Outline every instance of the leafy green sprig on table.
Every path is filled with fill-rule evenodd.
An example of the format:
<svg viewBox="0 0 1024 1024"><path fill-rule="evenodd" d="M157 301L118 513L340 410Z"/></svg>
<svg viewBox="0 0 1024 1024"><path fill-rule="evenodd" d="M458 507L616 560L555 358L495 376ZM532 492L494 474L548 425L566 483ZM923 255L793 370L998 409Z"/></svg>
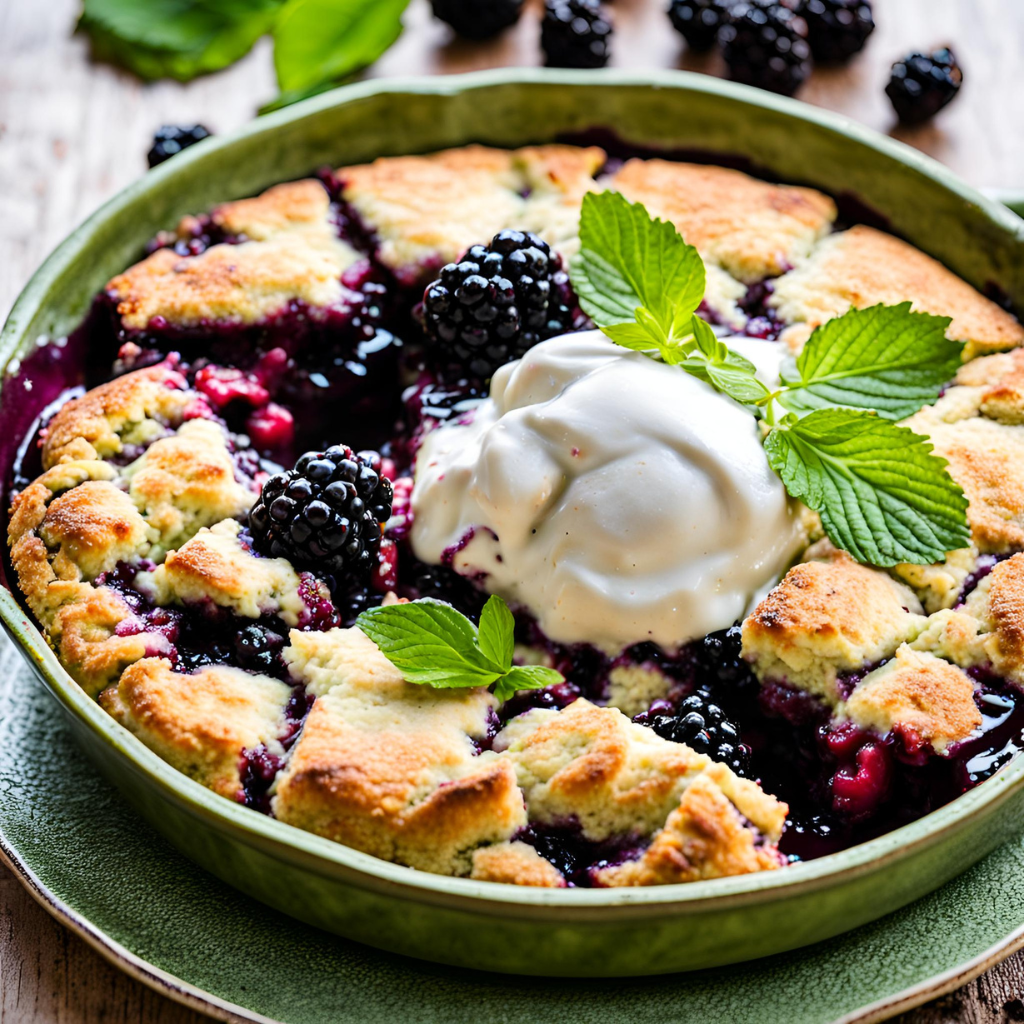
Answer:
<svg viewBox="0 0 1024 1024"><path fill-rule="evenodd" d="M505 602L499 596L490 596L482 611L478 628L464 615L448 604L430 599L378 607L362 612L355 623L378 647L409 683L427 685L436 688L491 687L498 700L507 701L518 691L546 687L562 682L564 677L556 670L542 666L516 666L512 664L514 619Z"/></svg>
<svg viewBox="0 0 1024 1024"><path fill-rule="evenodd" d="M570 264L570 276L584 312L618 345L648 353L693 375L750 409L765 425L765 455L790 494L818 513L829 538L859 561L883 567L903 563L930 564L969 542L966 498L927 439L894 422L935 401L960 364L962 345L945 337L950 318L911 312L910 303L853 310L816 328L794 364L784 367L780 384L771 387L757 377L753 363L721 341L697 312L704 295L705 271L700 256L673 228L617 193L607 192L584 197L580 226L581 250Z"/></svg>
<svg viewBox="0 0 1024 1024"><path fill-rule="evenodd" d="M281 95L264 109L274 109L332 87L373 63L397 40L402 31L402 16L410 0L84 0L79 28L90 36L94 57L120 65L147 80L169 77L182 81L229 66L246 54L260 37L270 33L274 40L274 64Z"/></svg>

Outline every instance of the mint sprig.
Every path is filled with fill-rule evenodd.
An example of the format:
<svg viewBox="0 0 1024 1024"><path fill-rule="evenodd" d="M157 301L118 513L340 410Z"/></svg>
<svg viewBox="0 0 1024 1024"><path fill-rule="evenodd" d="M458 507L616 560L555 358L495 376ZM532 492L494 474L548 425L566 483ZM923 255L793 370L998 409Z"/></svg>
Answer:
<svg viewBox="0 0 1024 1024"><path fill-rule="evenodd" d="M796 375L784 370L781 380L786 387L778 401L787 409L801 414L818 409L839 406L871 410L888 419L901 420L938 398L942 387L954 376L962 361L962 344L945 337L951 318L912 312L910 301L893 306L878 305L860 310L854 309L816 328L795 362Z"/></svg>
<svg viewBox="0 0 1024 1024"><path fill-rule="evenodd" d="M572 281L583 310L615 341L624 347L641 350L655 349L664 355L682 348L693 339L692 316L702 300L705 288L705 268L695 248L685 245L672 224L650 217L643 205L630 203L618 193L599 194L589 193L583 197L580 227L581 250L572 262Z"/></svg>
<svg viewBox="0 0 1024 1024"><path fill-rule="evenodd" d="M682 369L744 405L767 424L765 453L791 495L819 513L828 538L860 561L884 567L905 562L928 564L969 543L965 496L927 439L894 422L935 401L960 364L962 346L944 337L950 319L911 312L910 303L851 311L816 328L791 370L783 370L781 385L772 390L757 378L753 364L727 346L696 313L703 296L704 270L698 253L667 223L651 218L644 207L614 193L588 194L580 218L581 249L569 269L583 309L612 340L631 349L644 351Z"/></svg>
<svg viewBox="0 0 1024 1024"><path fill-rule="evenodd" d="M520 690L535 689L554 685L564 680L560 672L543 666L516 666L512 665L514 620L505 602L493 594L484 605L478 628L465 616L450 605L429 599L368 609L357 618L356 626L372 640L409 683L441 688L491 687L498 700L504 702Z"/></svg>
<svg viewBox="0 0 1024 1024"><path fill-rule="evenodd" d="M765 438L765 448L772 468L779 474L789 494L820 513L823 527L831 540L861 562L881 566L909 563L929 564L943 558L946 552L968 545L970 536L966 520L967 499L946 471L947 461L934 454L931 442L912 431L863 410L822 409L776 427Z"/></svg>

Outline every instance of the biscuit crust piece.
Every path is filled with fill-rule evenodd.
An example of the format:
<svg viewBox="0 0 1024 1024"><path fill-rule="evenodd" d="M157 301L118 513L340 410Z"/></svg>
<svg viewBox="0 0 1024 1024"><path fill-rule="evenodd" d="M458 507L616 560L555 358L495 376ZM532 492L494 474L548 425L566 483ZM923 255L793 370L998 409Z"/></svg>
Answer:
<svg viewBox="0 0 1024 1024"><path fill-rule="evenodd" d="M524 794L531 822L555 823L577 820L586 839L597 841L629 835L636 837L651 836L661 829L686 792L699 777L710 777L742 807L742 813L778 839L787 811L785 805L764 793L754 784L738 779L729 769L679 743L668 741L646 728L630 721L618 709L596 706L581 698L562 710L534 709L513 719L495 739L494 748L513 762Z"/></svg>
<svg viewBox="0 0 1024 1024"><path fill-rule="evenodd" d="M474 850L481 845L508 840L527 820L513 765L477 748L474 739L486 736L496 700L484 689L437 689L409 684L361 631L354 628L315 633L292 631L285 657L293 672L317 698L279 781L272 807L279 819L391 861L445 874L469 874Z"/></svg>
<svg viewBox="0 0 1024 1024"><path fill-rule="evenodd" d="M978 417L936 427L928 431L936 453L949 461L949 474L962 487L969 502L967 516L974 542L982 553L1002 554L1024 547L1024 427L1006 426L985 418Z"/></svg>
<svg viewBox="0 0 1024 1024"><path fill-rule="evenodd" d="M773 845L781 832L781 822L773 836L766 836L751 825L741 807L765 797L753 783L740 779L727 780L724 765L714 765L687 788L680 801L650 845L638 859L597 871L598 883L608 886L642 886L681 883L777 869L785 862ZM746 801L734 799L737 787L745 790ZM735 792L730 800L729 788Z"/></svg>
<svg viewBox="0 0 1024 1024"><path fill-rule="evenodd" d="M241 772L244 755L263 745L272 754L283 754L280 738L287 728L284 711L292 692L289 686L269 677L249 674L241 669L224 665L208 666L190 675L175 672L167 660L149 657L125 669L117 683L100 694L100 703L110 714L171 765L221 795L238 800L244 795Z"/></svg>
<svg viewBox="0 0 1024 1024"><path fill-rule="evenodd" d="M596 147L583 148L549 144L509 151L479 146L468 146L421 156L387 157L368 164L338 169L344 197L378 236L378 257L404 281L415 282L426 273L459 258L472 244L489 242L494 234L506 227L536 231L558 249L568 242L570 253L578 230L579 207L583 194L596 185L594 175L605 160L605 153Z"/></svg>
<svg viewBox="0 0 1024 1024"><path fill-rule="evenodd" d="M353 298L340 282L343 273L365 258L339 237L328 194L320 182L309 180L278 185L258 197L224 205L213 211L212 221L246 240L215 244L197 255L183 255L164 247L108 282L107 291L125 328L142 331L155 323L189 329L209 323L252 325L287 309L292 301L306 304L315 320L318 310L342 308ZM187 236L190 221L186 220L181 231Z"/></svg>
<svg viewBox="0 0 1024 1024"><path fill-rule="evenodd" d="M910 299L915 310L952 317L947 337L965 342L965 360L980 354L1014 347L1024 342L1024 328L1015 318L929 256L893 236L860 224L823 240L797 268L777 280L770 303L786 321L799 321L815 326L854 307L865 308L879 303L896 304Z"/></svg>
<svg viewBox="0 0 1024 1024"><path fill-rule="evenodd" d="M190 399L183 375L164 365L158 365L130 373L94 388L80 398L70 401L59 410L44 431L42 454L43 469L49 469L61 462L113 459L162 437L179 424Z"/></svg>
<svg viewBox="0 0 1024 1024"><path fill-rule="evenodd" d="M940 755L953 743L968 738L982 723L982 716L974 700L974 683L961 669L931 654L916 651L902 644L891 661L865 677L838 711L838 717L852 719L857 725L883 736L896 729L920 742L927 744Z"/></svg>
<svg viewBox="0 0 1024 1024"><path fill-rule="evenodd" d="M473 852L471 878L478 880L543 888L562 888L566 886L566 882L560 871L532 847L520 841L498 843L480 848Z"/></svg>
<svg viewBox="0 0 1024 1024"><path fill-rule="evenodd" d="M933 617L927 630L915 641L914 646L948 658L964 668L984 667L1018 685L1024 685L1024 553L1018 553L997 564L969 595L961 608L945 611Z"/></svg>
<svg viewBox="0 0 1024 1024"><path fill-rule="evenodd" d="M859 564L844 552L834 552L827 560L807 562L794 566L742 624L743 655L761 680L778 680L821 697L834 707L840 700L836 677L843 671L853 671L891 656L901 643L913 639L926 625L920 603L910 590L884 573Z"/></svg>
<svg viewBox="0 0 1024 1024"><path fill-rule="evenodd" d="M204 418L184 422L173 435L153 442L136 461L125 469L123 476L128 486L128 492L150 528L158 532L160 553L185 542L201 528L229 517L240 517L247 513L256 497L255 488L236 479L234 462L228 450L225 430L218 424Z"/></svg>
<svg viewBox="0 0 1024 1024"><path fill-rule="evenodd" d="M812 189L771 184L725 168L652 159L631 159L611 178L610 185L634 202L642 202L650 213L673 223L687 242L697 248L704 258L720 265L740 281L751 282L783 273L811 251L812 245L829 231L836 216L835 203L825 195Z"/></svg>
<svg viewBox="0 0 1024 1024"><path fill-rule="evenodd" d="M64 603L66 596L80 593L73 584L90 581L118 564L148 550L153 536L130 498L114 484L115 470L101 461L62 463L46 471L13 499L8 529L12 563L32 611L46 626L54 609Z"/></svg>
<svg viewBox="0 0 1024 1024"><path fill-rule="evenodd" d="M238 538L242 527L237 521L228 519L200 531L179 549L170 553L162 564L139 582L143 589L152 590L159 605L201 605L207 602L229 610L242 619L257 619L264 615L275 615L291 626L297 625L305 605L299 593L300 577L287 559L258 557Z"/></svg>

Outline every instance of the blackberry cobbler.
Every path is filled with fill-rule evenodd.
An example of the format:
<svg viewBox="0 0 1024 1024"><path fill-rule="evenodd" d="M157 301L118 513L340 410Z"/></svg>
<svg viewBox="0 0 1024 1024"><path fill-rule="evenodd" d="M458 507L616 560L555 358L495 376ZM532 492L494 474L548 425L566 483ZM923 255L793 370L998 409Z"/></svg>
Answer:
<svg viewBox="0 0 1024 1024"><path fill-rule="evenodd" d="M833 200L811 189L776 185L721 167L609 155L597 147L550 145L510 151L474 147L343 168L217 207L157 236L147 257L111 280L76 338L88 343L88 373L41 417L12 481L9 558L27 605L72 677L122 725L173 766L214 791L282 821L414 869L536 886L621 886L680 882L768 870L845 847L920 816L989 777L1020 748L1024 711L1024 328L1008 313L912 246L868 225L839 226ZM946 316L967 360L937 402L913 416L968 497L972 543L935 565L863 566L827 541L817 517L788 497L766 463L753 419L696 379L610 343L582 314L567 276L585 193L613 189L675 225L707 265L703 316L769 378L821 323L854 307L912 301L916 309ZM421 598L441 599L476 621L489 592L504 596L516 614L515 662L556 668L564 681L501 701L486 687L443 689L411 684L354 622L365 609ZM18 372L43 381L43 354Z"/></svg>

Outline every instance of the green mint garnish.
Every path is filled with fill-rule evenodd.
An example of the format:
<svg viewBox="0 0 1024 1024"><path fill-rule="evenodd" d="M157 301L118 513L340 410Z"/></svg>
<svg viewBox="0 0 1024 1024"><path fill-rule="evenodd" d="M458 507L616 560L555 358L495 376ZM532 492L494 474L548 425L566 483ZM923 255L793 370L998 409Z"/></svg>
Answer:
<svg viewBox="0 0 1024 1024"><path fill-rule="evenodd" d="M943 559L946 553L969 544L966 516L967 500L946 470L946 461L933 453L931 442L907 428L860 409L818 409L802 418L783 422L767 434L765 448L772 468L779 474L789 494L820 513L823 526L831 540L861 562L881 566L909 563L927 564Z"/></svg>
<svg viewBox="0 0 1024 1024"><path fill-rule="evenodd" d="M953 378L962 361L962 344L948 339L945 333L951 318L911 312L910 301L894 306L878 305L860 310L855 309L816 328L795 362L796 375L783 371L783 382L788 389L779 396L780 405L797 413L838 406L870 410L888 419L901 420L937 399L943 386Z"/></svg>
<svg viewBox="0 0 1024 1024"><path fill-rule="evenodd" d="M651 218L644 207L610 192L585 196L580 223L581 248L569 270L583 309L612 341L677 366L747 407L767 424L765 453L790 495L819 513L828 538L862 562L884 567L901 563L930 564L970 542L965 495L927 439L894 422L935 401L960 364L962 346L944 337L950 319L911 312L910 303L851 311L816 328L790 371L783 369L781 385L773 391L757 378L751 362L728 347L696 313L702 299L705 275L701 258L670 224Z"/></svg>
<svg viewBox="0 0 1024 1024"><path fill-rule="evenodd" d="M441 688L491 687L499 701L507 701L519 690L542 688L562 682L564 677L556 670L540 666L516 666L512 665L514 619L505 602L499 596L491 595L481 612L479 629L465 616L450 605L429 599L373 608L361 613L355 623L379 648L386 658L400 671L407 682Z"/></svg>
<svg viewBox="0 0 1024 1024"><path fill-rule="evenodd" d="M572 282L584 310L611 339L627 348L643 350L656 349L670 362L669 354L693 339L692 316L702 300L705 288L705 268L695 248L685 244L671 223L651 219L642 205L632 204L616 192L584 195L580 225L581 250L571 265Z"/></svg>

